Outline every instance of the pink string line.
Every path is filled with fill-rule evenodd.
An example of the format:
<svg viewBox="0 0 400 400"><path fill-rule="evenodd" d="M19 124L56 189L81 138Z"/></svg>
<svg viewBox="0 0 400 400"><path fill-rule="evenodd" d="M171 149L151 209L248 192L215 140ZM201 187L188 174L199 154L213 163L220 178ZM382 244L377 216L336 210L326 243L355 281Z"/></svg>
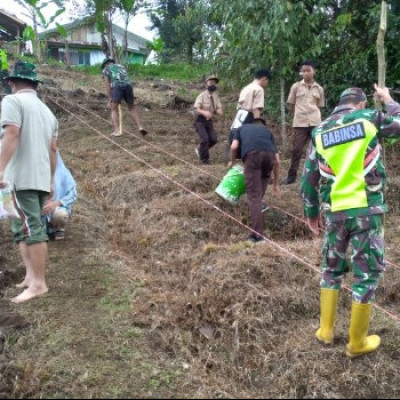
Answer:
<svg viewBox="0 0 400 400"><path fill-rule="evenodd" d="M302 264L308 267L318 274L322 274L320 270L305 259L302 258L291 252L277 243L263 235L261 235L257 232L220 208L208 200L202 197L168 175L162 171L139 157L109 137L90 125L79 117L64 107L54 100L50 98L51 101L70 114L85 125L107 140L115 145L138 161L150 168L169 181L173 183L188 193L194 196L229 219L253 233L260 236L268 243L272 245ZM400 323L400 316L394 314L375 304L374 307L383 312L392 319ZM344 285L345 289L351 292L351 289Z"/></svg>
<svg viewBox="0 0 400 400"><path fill-rule="evenodd" d="M126 133L147 144L169 156L176 159L181 162L185 164L202 172L203 174L208 175L219 181L221 178L209 172L209 171L199 167L194 164L187 161L166 150L162 147L150 142L135 134L123 129L125 133ZM308 224L306 220L276 206L271 206L271 208L275 209L299 221L308 226ZM79 108L87 112L111 125L112 125L112 122L100 115L91 110L79 105ZM392 267L400 270L400 265L397 265L386 259L386 263ZM323 228L319 228L322 233L327 233ZM64 101L71 105L76 105L64 99Z"/></svg>

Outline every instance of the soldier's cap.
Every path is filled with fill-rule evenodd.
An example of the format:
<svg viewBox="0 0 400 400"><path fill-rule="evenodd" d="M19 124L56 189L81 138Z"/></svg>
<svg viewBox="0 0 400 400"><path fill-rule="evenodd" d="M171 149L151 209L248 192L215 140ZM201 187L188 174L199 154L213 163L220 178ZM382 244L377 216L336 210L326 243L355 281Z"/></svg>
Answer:
<svg viewBox="0 0 400 400"><path fill-rule="evenodd" d="M12 72L4 79L8 80L17 79L21 79L31 81L37 83L41 83L43 82L39 79L38 79L36 71L36 67L34 64L26 62L21 61L17 61L14 65Z"/></svg>
<svg viewBox="0 0 400 400"><path fill-rule="evenodd" d="M104 69L107 63L112 62L110 63L115 63L115 60L111 58L105 58L102 63L101 65L101 69Z"/></svg>
<svg viewBox="0 0 400 400"><path fill-rule="evenodd" d="M344 91L342 93L340 96L340 100L349 99L347 98L352 98L356 99L360 101L365 101L367 100L367 96L366 95L362 89L355 87L351 87L353 88L348 88Z"/></svg>
<svg viewBox="0 0 400 400"><path fill-rule="evenodd" d="M207 77L206 82L208 82L210 80L215 80L217 84L219 82L219 78L218 80L217 76L213 75L209 75L211 76Z"/></svg>

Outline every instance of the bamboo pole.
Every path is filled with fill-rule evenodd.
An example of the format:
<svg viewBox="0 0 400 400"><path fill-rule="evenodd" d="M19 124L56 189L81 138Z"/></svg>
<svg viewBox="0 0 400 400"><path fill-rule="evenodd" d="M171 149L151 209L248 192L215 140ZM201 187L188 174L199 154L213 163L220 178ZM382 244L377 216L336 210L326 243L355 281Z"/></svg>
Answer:
<svg viewBox="0 0 400 400"><path fill-rule="evenodd" d="M381 16L379 29L377 39L377 47L378 69L378 87L383 88L386 84L386 64L385 51L384 40L387 28L387 1L382 0L381 7ZM382 103L379 98L375 97L375 107L377 110L382 111ZM386 158L385 146L383 138L381 142L382 151L382 155L384 164L385 164ZM385 229L386 219L384 214L383 225L383 232ZM384 195L386 197L386 187ZM380 132L381 126L378 127ZM386 294L384 292L384 297Z"/></svg>
<svg viewBox="0 0 400 400"><path fill-rule="evenodd" d="M386 73L386 69L385 48L384 41L387 28L387 11L388 7L387 5L387 1L383 0L381 6L381 16L379 29L377 39L377 46L378 68L378 87L382 88L385 87ZM376 109L382 110L382 105L379 99L375 98Z"/></svg>

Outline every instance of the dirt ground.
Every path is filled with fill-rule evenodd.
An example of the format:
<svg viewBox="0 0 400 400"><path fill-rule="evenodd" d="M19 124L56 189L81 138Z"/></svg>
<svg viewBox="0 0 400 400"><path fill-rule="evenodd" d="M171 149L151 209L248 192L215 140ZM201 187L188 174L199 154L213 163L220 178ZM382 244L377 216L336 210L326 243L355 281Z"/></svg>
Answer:
<svg viewBox="0 0 400 400"><path fill-rule="evenodd" d="M0 398L398 398L400 394L398 371L400 355L400 324L378 311L374 312L370 330L381 335L383 344L378 352L350 362L344 354L349 322L350 295L343 291L340 300L334 346L322 347L313 338L319 322L319 274L270 243L252 245L247 242L248 231L158 172L161 172L247 225L249 220L246 202L231 206L215 195L214 190L225 172L226 140L234 106L230 103L226 117L217 122L220 142L212 152L213 165L202 167L194 152L197 140L186 99L193 99L201 88L201 83L185 87L156 80L137 81L135 91L139 113L150 134L142 140L123 108L125 135L110 142L109 113L100 78L43 67L40 72L46 79L41 95L56 114L60 124L59 148L66 164L78 182L79 198L64 242L49 242L48 295L17 306L8 301L18 293L14 286L23 278L24 268L6 221L0 224ZM268 192L265 199L273 206L265 215L266 236L318 269L321 241L313 240L302 222L286 214L302 215L298 183L284 188L282 198L276 199ZM390 179L388 195L391 210L386 219L387 258L400 265L400 208L398 195L400 188L400 158L394 149L387 152ZM400 270L390 265L378 293L378 304L399 316ZM289 156L283 155L282 178L287 170ZM152 170L138 158L158 169Z"/></svg>

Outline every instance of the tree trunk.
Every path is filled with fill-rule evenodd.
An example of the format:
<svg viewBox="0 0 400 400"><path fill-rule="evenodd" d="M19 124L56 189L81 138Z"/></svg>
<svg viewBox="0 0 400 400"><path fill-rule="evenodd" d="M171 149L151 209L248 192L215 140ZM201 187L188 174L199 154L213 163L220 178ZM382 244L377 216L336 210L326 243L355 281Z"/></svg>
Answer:
<svg viewBox="0 0 400 400"><path fill-rule="evenodd" d="M105 33L101 33L102 43L102 50L105 56L105 57L110 58L110 46L109 46L106 38L106 34Z"/></svg>
<svg viewBox="0 0 400 400"><path fill-rule="evenodd" d="M187 43L187 47L186 51L187 55L187 60L190 65L193 65L193 49L194 45L192 40L190 38Z"/></svg>
<svg viewBox="0 0 400 400"><path fill-rule="evenodd" d="M65 40L65 61L67 66L67 70L71 70L71 65L70 54L69 45L67 40Z"/></svg>
<svg viewBox="0 0 400 400"><path fill-rule="evenodd" d="M33 26L35 34L35 42L36 58L38 63L41 64L42 62L41 50L40 41L38 30L38 27L36 15L34 9L32 12L33 22Z"/></svg>
<svg viewBox="0 0 400 400"><path fill-rule="evenodd" d="M44 39L42 43L43 44L42 53L41 52L42 57L42 61L43 63L47 63L48 61L48 43L47 39Z"/></svg>
<svg viewBox="0 0 400 400"><path fill-rule="evenodd" d="M129 65L129 60L130 62L128 55L129 57L128 50L128 32L129 18L129 14L127 14L125 21L125 27L123 39L122 48L122 61L128 65Z"/></svg>
<svg viewBox="0 0 400 400"><path fill-rule="evenodd" d="M287 150L287 140L286 119L286 112L285 91L285 81L283 76L281 76L280 81L280 97L281 119L281 127L280 127L282 142L283 147L283 151L286 152Z"/></svg>
<svg viewBox="0 0 400 400"><path fill-rule="evenodd" d="M109 54L110 58L115 58L115 53L113 43L113 34L112 27L111 12L109 11L106 16L106 26L107 38Z"/></svg>

